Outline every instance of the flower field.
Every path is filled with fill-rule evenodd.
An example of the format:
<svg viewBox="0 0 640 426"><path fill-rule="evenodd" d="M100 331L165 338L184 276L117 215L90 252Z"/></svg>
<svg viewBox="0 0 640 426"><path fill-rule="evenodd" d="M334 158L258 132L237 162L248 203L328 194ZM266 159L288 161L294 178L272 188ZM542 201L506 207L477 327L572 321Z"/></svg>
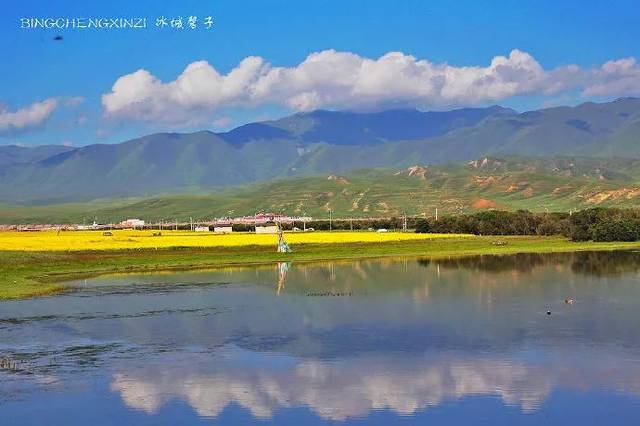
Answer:
<svg viewBox="0 0 640 426"><path fill-rule="evenodd" d="M64 231L59 233L55 231L23 232L12 231L0 232L0 250L37 251L73 251L96 250L141 249L153 249L183 247L236 247L256 245L277 247L277 235L246 233L220 234L191 232L187 231L162 231L160 236L154 231L114 230L110 236L106 236L100 231ZM302 244L380 243L399 241L433 240L431 239L471 237L463 234L422 234L398 232L379 233L375 232L327 232L318 231L306 233L298 232L285 233L285 239L291 245Z"/></svg>

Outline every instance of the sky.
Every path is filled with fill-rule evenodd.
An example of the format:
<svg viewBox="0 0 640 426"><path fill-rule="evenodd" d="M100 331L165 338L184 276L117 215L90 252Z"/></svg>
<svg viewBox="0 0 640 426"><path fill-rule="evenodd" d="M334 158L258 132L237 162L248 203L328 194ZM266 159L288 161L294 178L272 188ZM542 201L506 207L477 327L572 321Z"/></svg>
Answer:
<svg viewBox="0 0 640 426"><path fill-rule="evenodd" d="M278 118L293 113L319 109L378 110L390 108L412 108L438 110L501 104L521 111L591 101L605 101L624 96L640 96L640 6L636 0L611 2L590 0L482 1L337 0L333 1L219 0L162 1L158 0L65 1L23 0L3 3L0 20L0 143L25 145L114 143L151 133L166 131L186 132L207 129L221 132L249 122ZM146 18L146 28L117 28L109 18L127 18L137 25ZM89 17L103 28L87 28ZM53 28L34 28L44 22L53 23ZM189 17L197 17L193 29L189 25Z"/></svg>

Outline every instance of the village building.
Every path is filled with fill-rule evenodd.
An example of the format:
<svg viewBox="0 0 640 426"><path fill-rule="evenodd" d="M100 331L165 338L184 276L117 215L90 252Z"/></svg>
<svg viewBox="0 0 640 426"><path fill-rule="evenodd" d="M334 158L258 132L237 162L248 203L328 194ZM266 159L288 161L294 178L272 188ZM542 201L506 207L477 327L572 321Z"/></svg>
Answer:
<svg viewBox="0 0 640 426"><path fill-rule="evenodd" d="M131 219L124 220L119 223L119 227L127 229L131 229L140 228L144 227L145 223L145 221L140 219L135 218L131 218Z"/></svg>
<svg viewBox="0 0 640 426"><path fill-rule="evenodd" d="M226 225L228 226L215 226L214 229L214 233L218 233L223 234L232 233L233 231L233 229L231 225Z"/></svg>
<svg viewBox="0 0 640 426"><path fill-rule="evenodd" d="M256 226L255 229L256 234L277 234L278 232L278 226L276 225L264 225L260 226Z"/></svg>

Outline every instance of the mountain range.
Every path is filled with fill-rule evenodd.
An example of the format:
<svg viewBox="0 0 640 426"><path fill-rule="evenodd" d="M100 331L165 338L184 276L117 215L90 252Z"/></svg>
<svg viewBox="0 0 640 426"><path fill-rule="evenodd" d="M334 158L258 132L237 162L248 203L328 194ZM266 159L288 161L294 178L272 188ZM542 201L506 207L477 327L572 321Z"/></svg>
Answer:
<svg viewBox="0 0 640 426"><path fill-rule="evenodd" d="M416 165L400 169L363 169L342 174L291 178L229 187L214 192L186 193L42 205L0 205L0 223L81 223L95 220L111 223L130 217L140 217L150 222L196 219L201 220L216 217L252 214L260 210L326 218L331 210L334 217L365 217L398 216L402 214L432 216L437 208L441 214L473 212L488 209L525 209L533 211L568 211L572 209L602 206L613 207L631 207L637 205L640 195L640 159L607 159L583 157L545 157L531 158L509 157L483 157L463 164L428 166Z"/></svg>
<svg viewBox="0 0 640 426"><path fill-rule="evenodd" d="M383 168L392 171L414 166L462 163L485 157L561 157L568 162L574 156L595 158L589 173L601 166L610 174L602 179L633 179L636 173L634 159L640 156L640 98L622 98L608 103L586 103L573 107L555 107L520 113L504 107L469 108L440 112L424 112L412 109L402 109L377 112L317 111L296 114L277 120L251 123L223 133L204 131L184 134L174 133L154 134L116 144L95 144L79 147L49 145L30 148L14 146L0 146L0 199L7 204L46 204L126 197L150 197L163 194L219 192L226 188L292 178L351 173L360 169ZM623 174L618 167L606 168L606 162L617 158L627 165Z"/></svg>

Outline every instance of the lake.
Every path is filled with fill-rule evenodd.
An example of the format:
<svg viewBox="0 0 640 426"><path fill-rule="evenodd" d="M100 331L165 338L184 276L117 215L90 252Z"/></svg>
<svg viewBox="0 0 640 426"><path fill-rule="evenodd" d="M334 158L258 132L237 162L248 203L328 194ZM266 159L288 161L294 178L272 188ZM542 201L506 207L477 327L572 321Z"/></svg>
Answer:
<svg viewBox="0 0 640 426"><path fill-rule="evenodd" d="M68 282L68 291L56 296L0 303L0 425L181 425L212 424L235 425L303 425L490 424L495 425L638 424L640 420L640 252L587 252L543 255L484 256L443 260L397 259L264 266L203 271L105 276Z"/></svg>

